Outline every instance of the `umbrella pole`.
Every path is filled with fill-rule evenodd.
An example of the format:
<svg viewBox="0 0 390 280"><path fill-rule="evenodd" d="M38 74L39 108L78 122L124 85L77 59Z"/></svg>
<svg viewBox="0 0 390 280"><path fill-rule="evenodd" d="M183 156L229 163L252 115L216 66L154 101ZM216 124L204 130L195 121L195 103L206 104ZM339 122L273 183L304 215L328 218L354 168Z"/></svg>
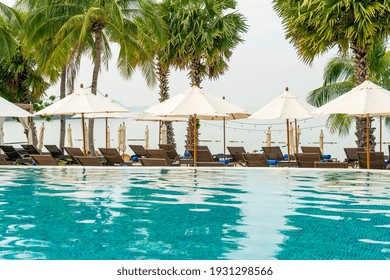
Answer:
<svg viewBox="0 0 390 280"><path fill-rule="evenodd" d="M370 169L370 143L369 139L370 140L369 134L370 128L369 117L367 114L366 119L366 133L367 149L367 157L366 155L367 161L367 169Z"/></svg>
<svg viewBox="0 0 390 280"><path fill-rule="evenodd" d="M380 117L380 152L382 152L382 139L383 141L382 136L382 117Z"/></svg>
<svg viewBox="0 0 390 280"><path fill-rule="evenodd" d="M193 125L194 129L193 134L194 140L193 138L194 152L194 166L196 166L197 162L197 153L196 136L196 114L194 114L193 120L194 124Z"/></svg>
<svg viewBox="0 0 390 280"><path fill-rule="evenodd" d="M84 113L82 113L81 116L82 116L81 121L82 119L82 127L83 143L83 152L86 157L86 148L85 135L86 137L85 132L85 126L84 117Z"/></svg>
<svg viewBox="0 0 390 280"><path fill-rule="evenodd" d="M226 152L226 131L225 122L225 118L223 118L223 153L225 156Z"/></svg>
<svg viewBox="0 0 390 280"><path fill-rule="evenodd" d="M289 143L290 145L289 130L289 119L286 119L287 133L287 146L288 158L287 156L288 160L289 162L290 160L290 147Z"/></svg>
<svg viewBox="0 0 390 280"><path fill-rule="evenodd" d="M296 148L295 152L298 153L298 145L299 147L298 138L298 132L297 119L295 119L295 150Z"/></svg>
<svg viewBox="0 0 390 280"><path fill-rule="evenodd" d="M106 124L105 128L106 134L105 140L106 138L106 148L108 148L108 139L109 141L108 136L108 117L106 117L105 120L105 126Z"/></svg>

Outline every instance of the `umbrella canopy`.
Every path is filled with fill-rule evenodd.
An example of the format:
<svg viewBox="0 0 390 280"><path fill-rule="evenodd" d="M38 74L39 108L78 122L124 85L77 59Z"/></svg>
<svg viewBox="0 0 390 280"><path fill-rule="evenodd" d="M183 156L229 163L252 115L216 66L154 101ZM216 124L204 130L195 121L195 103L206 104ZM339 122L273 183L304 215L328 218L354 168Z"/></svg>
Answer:
<svg viewBox="0 0 390 280"><path fill-rule="evenodd" d="M101 96L95 95L89 91L85 90L82 86L79 90L73 93L38 112L33 115L41 115L45 116L50 115L72 115L81 114L82 116L83 132L84 130L84 115L88 113L98 113L121 112L129 112L128 109L116 102L111 99ZM86 154L86 138L84 133L83 144L84 154Z"/></svg>
<svg viewBox="0 0 390 280"><path fill-rule="evenodd" d="M37 148L40 150L42 150L43 146L44 136L45 127L43 121L42 123L39 130L38 141Z"/></svg>
<svg viewBox="0 0 390 280"><path fill-rule="evenodd" d="M71 128L70 124L68 124L67 133L67 147L73 147L72 129Z"/></svg>
<svg viewBox="0 0 390 280"><path fill-rule="evenodd" d="M284 93L251 115L248 119L256 119L260 120L273 119L286 119L287 133L287 138L288 160L290 160L290 143L292 139L289 132L289 119L306 118L312 117L311 112L317 108L305 102L299 100L298 97L290 93L287 86Z"/></svg>
<svg viewBox="0 0 390 280"><path fill-rule="evenodd" d="M230 103L224 99L214 95L207 93L198 87L194 86L184 92L153 106L143 112L166 117L166 116L173 117L192 117L194 120L194 164L196 167L196 119L211 120L217 120L236 119L245 118L250 115L247 111L240 107Z"/></svg>
<svg viewBox="0 0 390 280"><path fill-rule="evenodd" d="M367 149L366 147L367 155L367 168L370 169L370 149L369 134L370 126L369 117L382 116L386 116L390 115L390 92L366 79L363 83L335 99L316 109L311 113L320 115L337 114L347 114L362 117L366 117L366 123Z"/></svg>
<svg viewBox="0 0 390 280"><path fill-rule="evenodd" d="M32 117L32 114L23 109L22 109L16 105L1 97L0 98L0 109L1 107L0 113L0 117Z"/></svg>
<svg viewBox="0 0 390 280"><path fill-rule="evenodd" d="M247 111L240 107L230 103L222 98L205 92L197 86L194 86L184 92L173 97L165 101L155 105L144 111L144 113L167 117L187 117L196 115L197 119L210 120L236 119L245 118L250 115Z"/></svg>

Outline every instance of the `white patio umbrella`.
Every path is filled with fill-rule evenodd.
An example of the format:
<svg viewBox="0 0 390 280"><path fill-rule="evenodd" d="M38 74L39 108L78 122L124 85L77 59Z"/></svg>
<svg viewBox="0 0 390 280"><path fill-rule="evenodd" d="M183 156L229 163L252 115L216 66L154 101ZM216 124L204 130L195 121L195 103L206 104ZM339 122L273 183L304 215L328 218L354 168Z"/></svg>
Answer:
<svg viewBox="0 0 390 280"><path fill-rule="evenodd" d="M296 129L297 130L296 133L297 131L296 136L296 150L298 153L299 149L299 145L300 141L301 130L299 124Z"/></svg>
<svg viewBox="0 0 390 280"><path fill-rule="evenodd" d="M293 155L296 151L295 150L295 139L294 141L295 135L294 137L295 133L295 130L293 125L290 121L289 126L289 140L290 140L288 144L289 144L289 150Z"/></svg>
<svg viewBox="0 0 390 280"><path fill-rule="evenodd" d="M118 144L117 149L118 149L120 153L121 151L123 156L126 149L126 128L125 123L121 123L118 129Z"/></svg>
<svg viewBox="0 0 390 280"><path fill-rule="evenodd" d="M266 145L267 147L271 147L271 142L272 144L271 137L271 131L269 126L268 129L266 131Z"/></svg>
<svg viewBox="0 0 390 280"><path fill-rule="evenodd" d="M0 117L0 145L3 145L4 143L4 133L3 126L5 119L5 117ZM1 150L0 152L1 154Z"/></svg>
<svg viewBox="0 0 390 280"><path fill-rule="evenodd" d="M40 150L42 150L43 146L44 136L45 127L43 121L41 125L42 126L40 126L38 138L37 148Z"/></svg>
<svg viewBox="0 0 390 280"><path fill-rule="evenodd" d="M0 117L31 117L34 116L27 111L23 109L22 109L16 105L1 97L0 98L0 109L1 107L0 113Z"/></svg>
<svg viewBox="0 0 390 280"><path fill-rule="evenodd" d="M85 141L85 154L89 154L90 150L89 152L89 145L88 130L88 126L84 121L83 138L83 144Z"/></svg>
<svg viewBox="0 0 390 280"><path fill-rule="evenodd" d="M324 154L324 134L322 129L320 132L319 139L319 143L320 149L322 154Z"/></svg>
<svg viewBox="0 0 390 280"><path fill-rule="evenodd" d="M167 127L165 123L164 123L161 128L161 144L167 144Z"/></svg>
<svg viewBox="0 0 390 280"><path fill-rule="evenodd" d="M316 108L307 103L299 100L298 97L293 95L289 91L287 86L284 93L251 115L248 119L257 119L261 120L272 119L285 119L286 121L288 160L290 160L290 140L291 142L289 131L289 119L295 119L302 118L308 118L312 117L311 111L312 111Z"/></svg>
<svg viewBox="0 0 390 280"><path fill-rule="evenodd" d="M67 133L67 146L69 147L73 147L72 129L71 128L70 124L68 124Z"/></svg>
<svg viewBox="0 0 390 280"><path fill-rule="evenodd" d="M335 99L316 109L311 113L320 115L337 114L346 114L361 117L366 117L366 138L367 145L366 149L367 153L367 168L370 169L370 138L369 140L370 122L368 118L378 116L390 116L390 92L370 81L367 79L363 83Z"/></svg>
<svg viewBox="0 0 390 280"><path fill-rule="evenodd" d="M106 148L110 148L111 147L110 134L110 130L109 126L106 126Z"/></svg>
<svg viewBox="0 0 390 280"><path fill-rule="evenodd" d="M207 93L198 87L193 85L191 88L165 101L155 105L144 111L145 112L161 116L182 117L191 117L194 121L194 164L196 167L196 119L213 120L236 119L247 118L250 114L245 110L236 105L232 104L220 97Z"/></svg>
<svg viewBox="0 0 390 280"><path fill-rule="evenodd" d="M92 94L91 92L85 89L81 85L81 87L77 92L73 93L38 112L33 115L72 115L81 114L82 122L83 127L85 114L90 113L98 113L121 112L129 112L128 109L116 102L113 102L113 100L102 96ZM85 155L86 153L86 138L83 134L83 149ZM82 130L84 132L84 126Z"/></svg>

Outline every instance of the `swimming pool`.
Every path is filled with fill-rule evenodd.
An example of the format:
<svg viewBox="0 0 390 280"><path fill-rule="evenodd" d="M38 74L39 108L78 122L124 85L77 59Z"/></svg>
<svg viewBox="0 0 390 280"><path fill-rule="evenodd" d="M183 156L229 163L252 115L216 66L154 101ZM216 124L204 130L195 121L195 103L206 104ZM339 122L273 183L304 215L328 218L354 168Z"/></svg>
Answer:
<svg viewBox="0 0 390 280"><path fill-rule="evenodd" d="M0 258L4 259L99 260L132 260L152 259L156 260L223 259L296 259L326 260L331 259L390 259L390 174L385 172L370 172L271 168L261 169L238 168L216 169L119 167L107 168L56 167L52 168L28 167L0 168Z"/></svg>

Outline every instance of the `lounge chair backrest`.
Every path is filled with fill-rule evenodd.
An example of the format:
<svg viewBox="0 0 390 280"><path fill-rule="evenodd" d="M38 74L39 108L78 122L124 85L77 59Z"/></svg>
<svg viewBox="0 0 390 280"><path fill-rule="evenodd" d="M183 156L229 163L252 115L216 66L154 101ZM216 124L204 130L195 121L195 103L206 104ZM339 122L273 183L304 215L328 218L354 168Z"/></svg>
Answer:
<svg viewBox="0 0 390 280"><path fill-rule="evenodd" d="M84 156L84 154L82 150L80 148L76 147L64 147L64 148L66 152L72 159L72 163L74 163L78 164L78 162L76 158L74 157L79 156Z"/></svg>
<svg viewBox="0 0 390 280"><path fill-rule="evenodd" d="M282 152L280 147L278 146L273 146L269 147L262 147L262 149L265 154L269 160L284 160L284 156Z"/></svg>
<svg viewBox="0 0 390 280"><path fill-rule="evenodd" d="M209 150L208 149L206 150L197 150L197 162L215 162L213 156ZM194 157L194 151L192 150L190 150L191 156Z"/></svg>
<svg viewBox="0 0 390 280"><path fill-rule="evenodd" d="M370 168L373 169L384 169L387 167L385 166L384 153L382 152L370 152ZM367 153L365 152L357 152L357 155L359 164L359 168L363 169L367 169Z"/></svg>
<svg viewBox="0 0 390 280"><path fill-rule="evenodd" d="M167 162L167 160L162 158L140 158L141 165L144 166L168 166L170 162Z"/></svg>
<svg viewBox="0 0 390 280"><path fill-rule="evenodd" d="M176 150L173 144L159 144L160 149L163 149L171 160L172 161L174 161L178 159L179 157L179 155Z"/></svg>
<svg viewBox="0 0 390 280"><path fill-rule="evenodd" d="M50 155L33 155L35 154L31 155L32 160L38 164L39 165L57 166L58 164L56 160Z"/></svg>
<svg viewBox="0 0 390 280"><path fill-rule="evenodd" d="M34 154L38 155L42 153L33 145L29 144L22 144L21 146L26 152L27 153L30 155Z"/></svg>
<svg viewBox="0 0 390 280"><path fill-rule="evenodd" d="M125 162L120 154L116 148L98 148L104 157L108 165L120 165L125 163Z"/></svg>
<svg viewBox="0 0 390 280"><path fill-rule="evenodd" d="M146 149L147 152L150 158L158 158L166 160L169 164L171 161L171 160L167 154L163 149Z"/></svg>
<svg viewBox="0 0 390 280"><path fill-rule="evenodd" d="M268 160L266 154L258 153L243 153L242 155L245 161L245 165L248 167L269 167Z"/></svg>
<svg viewBox="0 0 390 280"><path fill-rule="evenodd" d="M10 161L15 161L21 158L21 156L20 154L13 146L9 145L0 145L0 147L7 156L9 162Z"/></svg>
<svg viewBox="0 0 390 280"><path fill-rule="evenodd" d="M321 158L320 154L316 153L296 153L294 154L297 164L298 167L313 168L315 167L315 162L319 162L321 159Z"/></svg>
<svg viewBox="0 0 390 280"><path fill-rule="evenodd" d="M363 152L366 150L362 147L354 147L352 148L344 148L345 153L347 158L347 162L352 163L357 162L358 160L357 156L357 152Z"/></svg>
<svg viewBox="0 0 390 280"><path fill-rule="evenodd" d="M320 147L314 146L301 146L302 153L317 153L321 156L319 157L322 158L322 153Z"/></svg>
<svg viewBox="0 0 390 280"><path fill-rule="evenodd" d="M149 156L145 148L143 147L145 146L139 145L129 145L129 146L133 151L136 156L141 157L149 157Z"/></svg>
<svg viewBox="0 0 390 280"><path fill-rule="evenodd" d="M58 158L64 155L62 151L55 145L44 145L45 147L54 158Z"/></svg>
<svg viewBox="0 0 390 280"><path fill-rule="evenodd" d="M96 157L82 156L77 156L75 157L78 162L81 166L103 166L103 164L100 158Z"/></svg>
<svg viewBox="0 0 390 280"><path fill-rule="evenodd" d="M237 147L228 146L227 148L232 157L233 161L236 162L243 162L245 161L242 155L243 153L247 153L246 152L245 148L241 146Z"/></svg>

